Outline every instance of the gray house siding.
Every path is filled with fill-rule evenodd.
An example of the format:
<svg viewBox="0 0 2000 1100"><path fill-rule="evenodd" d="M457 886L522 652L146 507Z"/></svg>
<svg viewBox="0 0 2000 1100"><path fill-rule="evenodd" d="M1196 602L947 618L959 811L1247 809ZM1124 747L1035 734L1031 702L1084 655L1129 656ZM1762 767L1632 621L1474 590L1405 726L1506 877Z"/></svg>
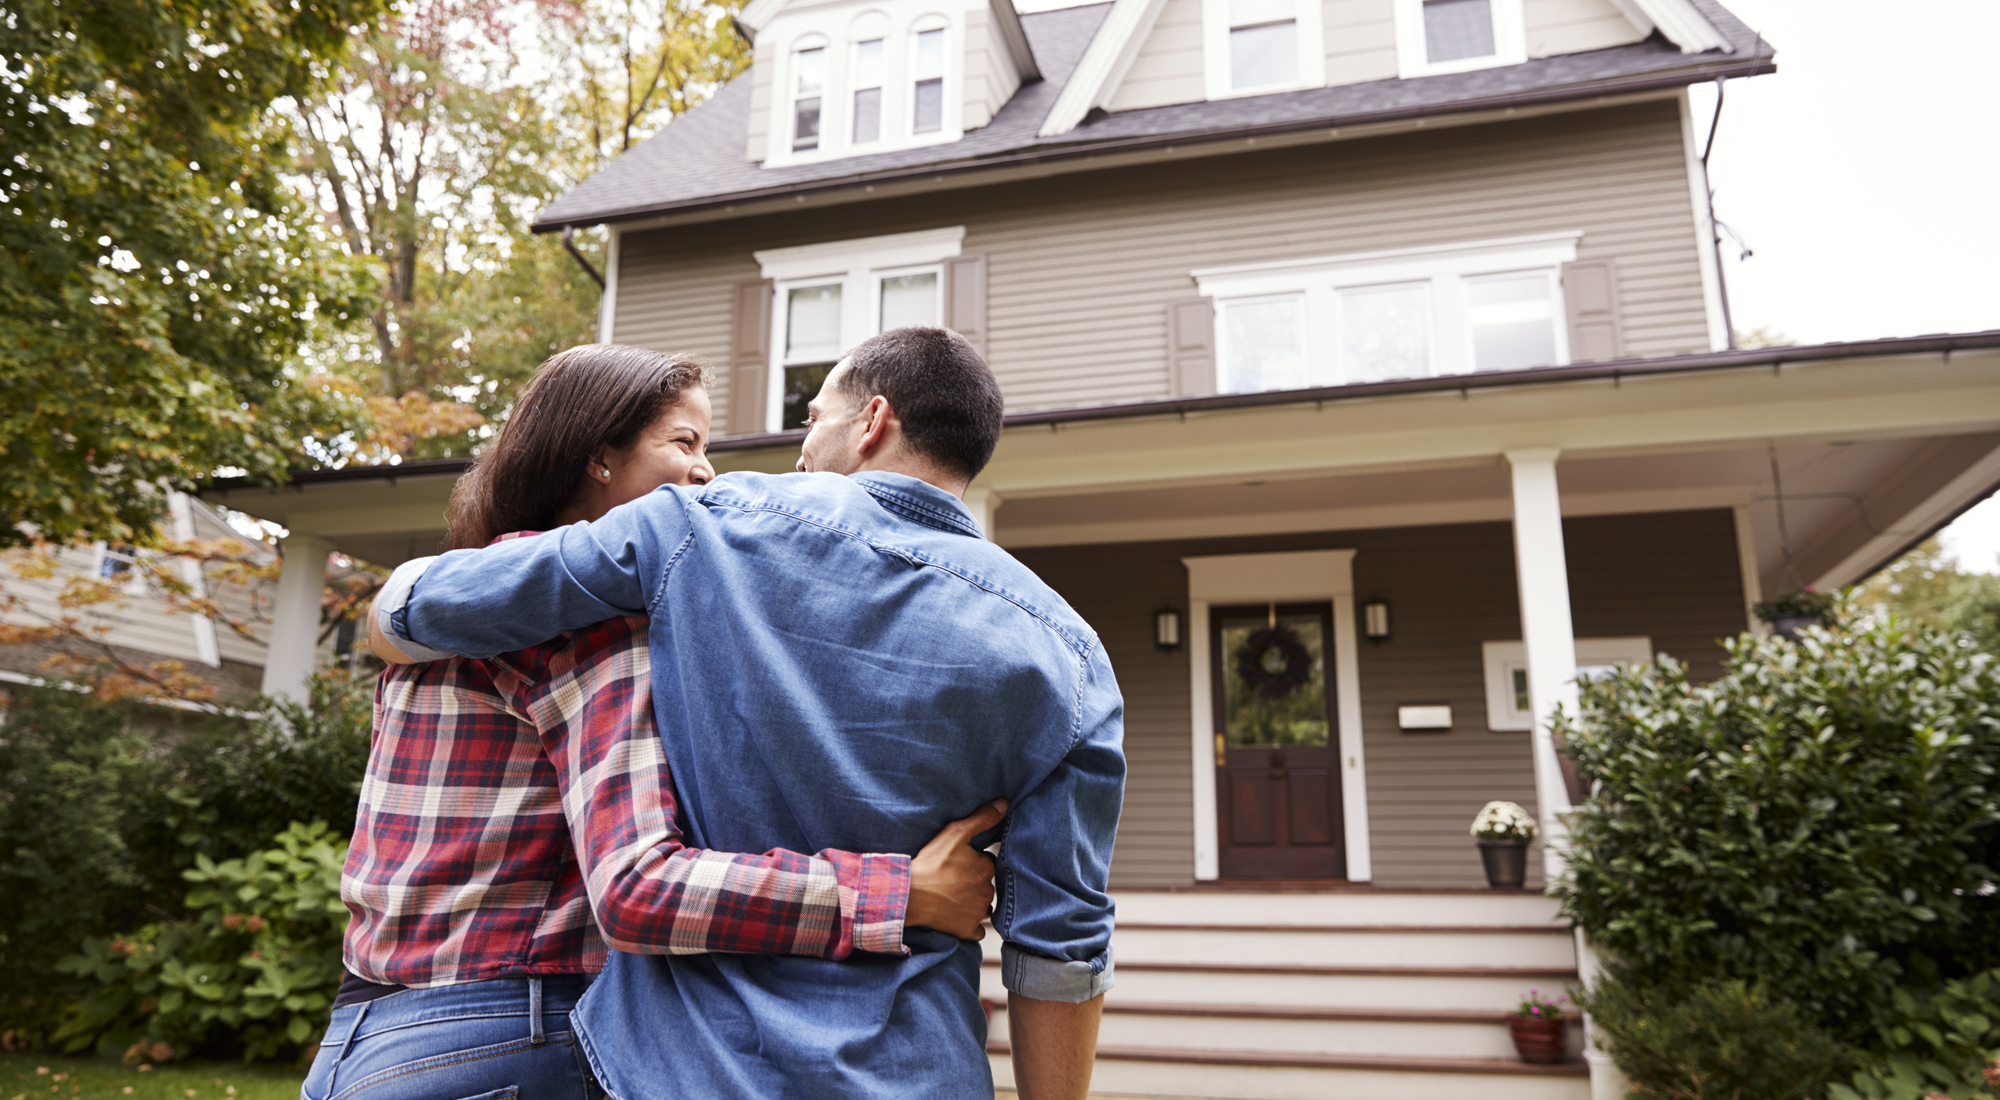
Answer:
<svg viewBox="0 0 2000 1100"><path fill-rule="evenodd" d="M1382 597L1392 606L1393 638L1384 644L1362 643L1358 656L1375 882L1388 887L1472 887L1484 881L1465 828L1481 804L1498 798L1535 806L1528 733L1493 733L1487 727L1481 642L1520 638L1511 533L1505 522L1300 535L1021 550L1017 556L1065 596L1098 631L1116 670L1127 704L1128 793L1112 875L1118 888L1186 885L1194 881L1188 651L1161 652L1151 644L1152 613L1162 607L1186 607L1185 556L1332 548L1353 548L1357 602ZM1650 635L1655 648L1688 662L1698 680L1719 676L1723 654L1716 641L1744 629L1733 517L1727 510L1573 518L1565 522L1576 630L1582 637ZM1396 706L1411 702L1451 704L1455 725L1444 733L1406 734L1397 729Z"/></svg>
<svg viewBox="0 0 2000 1100"><path fill-rule="evenodd" d="M1626 355L1653 356L1707 350L1708 333L1678 105L1664 100L1576 114L1310 147L1247 153L732 221L623 234L613 338L661 350L700 352L719 365L728 359L731 286L758 276L752 250L963 224L965 250L989 256L988 353L1012 411L1156 398L1170 393L1165 306L1194 292L1191 269L1581 229L1579 260L1615 259ZM718 422L724 422L730 380L717 385Z"/></svg>

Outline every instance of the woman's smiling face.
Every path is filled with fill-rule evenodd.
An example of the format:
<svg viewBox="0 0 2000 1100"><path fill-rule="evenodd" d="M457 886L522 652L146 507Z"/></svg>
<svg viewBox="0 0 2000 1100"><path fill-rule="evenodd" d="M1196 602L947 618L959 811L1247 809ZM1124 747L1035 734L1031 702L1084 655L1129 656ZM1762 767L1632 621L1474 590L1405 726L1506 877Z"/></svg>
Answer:
<svg viewBox="0 0 2000 1100"><path fill-rule="evenodd" d="M711 423L711 403L706 391L698 386L689 389L642 432L633 446L623 451L607 450L591 458L586 471L586 490L578 518L595 520L614 507L642 497L663 485L700 485L712 480L715 474L705 455Z"/></svg>

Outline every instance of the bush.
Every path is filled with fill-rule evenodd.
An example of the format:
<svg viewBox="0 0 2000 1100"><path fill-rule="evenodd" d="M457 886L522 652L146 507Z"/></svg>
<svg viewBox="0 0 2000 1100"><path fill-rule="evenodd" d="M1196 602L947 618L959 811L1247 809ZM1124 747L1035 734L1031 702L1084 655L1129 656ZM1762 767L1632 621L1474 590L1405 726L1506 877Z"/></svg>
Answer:
<svg viewBox="0 0 2000 1100"><path fill-rule="evenodd" d="M1938 632L1888 623L1845 632L1810 631L1799 641L1743 638L1731 644L1725 676L1698 688L1670 661L1586 686L1583 723L1563 731L1581 771L1598 790L1572 817L1571 874L1560 887L1566 909L1642 989L1754 975L1772 1003L1796 1005L1807 1022L1845 1043L1867 1047L1892 1019L1897 988L1924 993L2000 964L2000 898L1992 889L2000 859L2000 681L1993 658Z"/></svg>
<svg viewBox="0 0 2000 1100"><path fill-rule="evenodd" d="M247 1061L297 1053L323 1030L342 976L341 943L349 915L338 893L347 844L322 822L292 826L275 838L278 847L218 864L203 856L183 877L197 885L186 896L186 920L153 923L121 937L86 940L81 953L61 960L59 968L95 983L54 1037L70 1052L96 1046L102 1054L124 1050L129 1061L160 1061L192 1053L239 1054Z"/></svg>
<svg viewBox="0 0 2000 1100"><path fill-rule="evenodd" d="M1894 1020L1882 1028L1875 1045L1873 1064L1854 1075L1850 1084L1832 1084L1828 1100L1923 1100L1940 1094L1958 1100L1993 1096L1992 1086L2000 1086L2000 971L1989 971L1965 980L1948 983L1932 997L1920 998L1902 989L1894 994Z"/></svg>
<svg viewBox="0 0 2000 1100"><path fill-rule="evenodd" d="M1844 1052L1834 1039L1812 1025L1794 1006L1770 999L1761 987L1740 981L1707 981L1684 986L1645 985L1614 968L1580 999L1619 1066L1642 1096L1662 1100L1800 1100L1817 1096L1839 1069Z"/></svg>

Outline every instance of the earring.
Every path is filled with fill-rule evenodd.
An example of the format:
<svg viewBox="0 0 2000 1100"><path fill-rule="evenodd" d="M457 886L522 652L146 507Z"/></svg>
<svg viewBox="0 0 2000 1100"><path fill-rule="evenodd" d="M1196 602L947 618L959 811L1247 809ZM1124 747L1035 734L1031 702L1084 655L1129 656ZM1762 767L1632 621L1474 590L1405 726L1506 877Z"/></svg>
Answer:
<svg viewBox="0 0 2000 1100"><path fill-rule="evenodd" d="M603 480L608 481L612 473L607 466L601 466L598 472L598 476Z"/></svg>

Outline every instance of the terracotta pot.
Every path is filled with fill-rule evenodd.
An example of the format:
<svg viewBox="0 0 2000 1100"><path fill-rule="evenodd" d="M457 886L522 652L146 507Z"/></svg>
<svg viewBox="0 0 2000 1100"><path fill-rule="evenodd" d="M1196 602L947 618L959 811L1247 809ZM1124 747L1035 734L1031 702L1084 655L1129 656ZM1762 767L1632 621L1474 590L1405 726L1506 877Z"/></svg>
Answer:
<svg viewBox="0 0 2000 1100"><path fill-rule="evenodd" d="M1510 1035L1522 1061L1531 1064L1559 1064L1565 1061L1565 1031L1567 1020L1563 1018L1546 1018L1534 1016L1510 1015L1509 1020Z"/></svg>
<svg viewBox="0 0 2000 1100"><path fill-rule="evenodd" d="M1498 889L1520 889L1525 880L1527 843L1522 841L1477 841L1489 886Z"/></svg>

